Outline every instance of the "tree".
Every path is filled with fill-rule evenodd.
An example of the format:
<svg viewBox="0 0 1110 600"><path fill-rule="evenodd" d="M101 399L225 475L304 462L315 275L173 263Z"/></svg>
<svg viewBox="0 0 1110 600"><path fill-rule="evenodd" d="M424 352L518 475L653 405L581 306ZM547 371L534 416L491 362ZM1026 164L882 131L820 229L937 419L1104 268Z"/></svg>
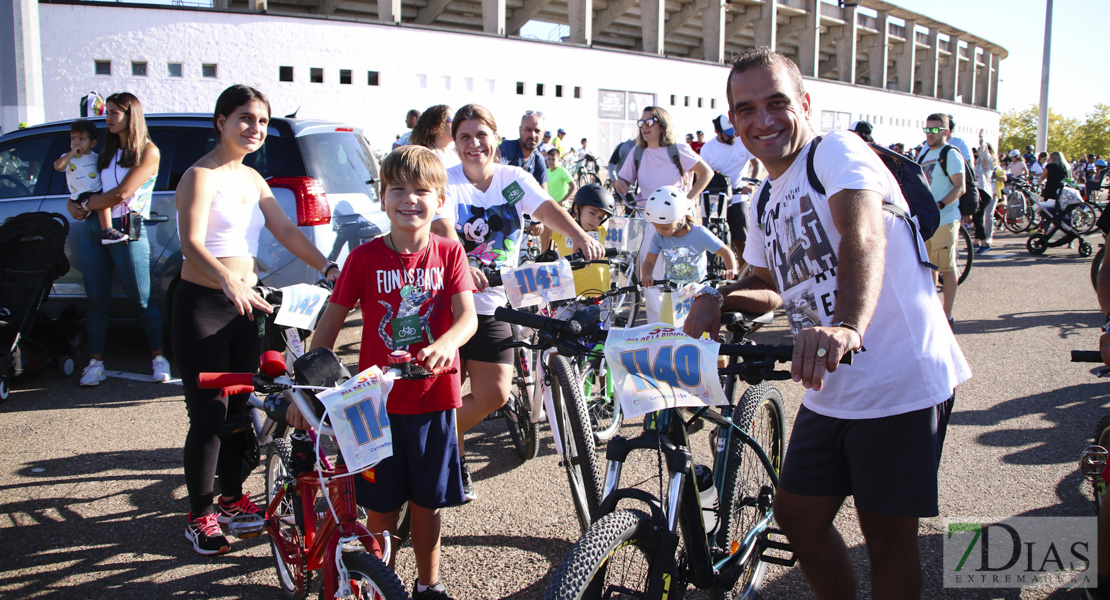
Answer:
<svg viewBox="0 0 1110 600"><path fill-rule="evenodd" d="M1047 146L1049 151L1061 151L1069 158L1087 152L1090 142L1087 137L1087 128L1094 113L1089 114L1087 122L1081 124L1079 119L1063 116L1050 109L1049 114ZM1036 136L1039 110L1037 105L1033 105L1021 111L1009 111L1003 114L1000 121L1000 153L1015 149L1023 152L1027 145L1036 145ZM1104 126L1110 127L1110 108L1105 105L1097 105L1104 108L1103 114L1105 117Z"/></svg>
<svg viewBox="0 0 1110 600"><path fill-rule="evenodd" d="M1086 114L1086 120L1079 128L1078 136L1086 152L1102 156L1110 155L1110 105L1100 103L1095 105L1094 110Z"/></svg>

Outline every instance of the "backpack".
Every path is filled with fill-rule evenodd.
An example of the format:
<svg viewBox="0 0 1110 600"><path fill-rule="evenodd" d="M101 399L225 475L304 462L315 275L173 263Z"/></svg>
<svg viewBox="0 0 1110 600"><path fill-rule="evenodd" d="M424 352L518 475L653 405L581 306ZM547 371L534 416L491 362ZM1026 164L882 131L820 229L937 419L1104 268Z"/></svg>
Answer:
<svg viewBox="0 0 1110 600"><path fill-rule="evenodd" d="M976 179L973 170L969 161L964 156L963 160L965 189L963 194L958 198L959 209L961 216L973 216L978 208L979 195L977 187L975 184ZM942 147L939 160L943 174L947 174L947 158L950 149L958 151L955 147L949 144L946 144ZM923 157L926 152L922 152L918 159Z"/></svg>
<svg viewBox="0 0 1110 600"><path fill-rule="evenodd" d="M96 91L92 91L80 99L79 104L79 116L83 118L94 116L103 116L105 109L105 103L102 97Z"/></svg>
<svg viewBox="0 0 1110 600"><path fill-rule="evenodd" d="M916 236L920 237L919 250L919 262L936 269L920 251L924 241L932 237L939 226L940 213L932 194L927 180L920 166L909 158L875 143L866 143L893 175L909 207L909 212L897 205L884 202L882 209L906 221ZM818 178L814 166L814 157L822 136L814 137L807 159L807 177L812 188L821 195L825 195L826 190ZM760 222L766 203L769 199L769 187L764 182L757 205L757 218Z"/></svg>

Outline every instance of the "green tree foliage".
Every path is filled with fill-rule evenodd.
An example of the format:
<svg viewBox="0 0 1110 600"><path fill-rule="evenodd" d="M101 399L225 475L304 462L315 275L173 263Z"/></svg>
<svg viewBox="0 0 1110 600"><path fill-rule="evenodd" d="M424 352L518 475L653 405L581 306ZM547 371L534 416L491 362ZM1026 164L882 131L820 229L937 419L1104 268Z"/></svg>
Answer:
<svg viewBox="0 0 1110 600"><path fill-rule="evenodd" d="M1062 116L1050 108L1048 128L1048 151L1061 151L1070 160L1082 154L1089 152L1105 154L1094 148L1099 144L1104 149L1110 140L1110 106L1098 104L1094 112L1088 114L1087 120L1083 122L1076 118ZM1026 109L1018 111L1008 111L1002 115L1000 123L1000 146L999 151L1004 152L1014 149L1024 152L1025 145L1036 145L1036 134L1038 118L1038 105L1033 105Z"/></svg>

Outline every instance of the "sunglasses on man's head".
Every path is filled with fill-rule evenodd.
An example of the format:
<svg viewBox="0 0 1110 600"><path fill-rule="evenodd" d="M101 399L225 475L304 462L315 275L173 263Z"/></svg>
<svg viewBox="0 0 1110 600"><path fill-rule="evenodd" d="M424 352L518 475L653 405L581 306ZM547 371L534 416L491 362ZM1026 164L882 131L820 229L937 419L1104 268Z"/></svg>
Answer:
<svg viewBox="0 0 1110 600"><path fill-rule="evenodd" d="M654 118L649 118L647 119L641 119L637 121L638 127L643 127L647 126L648 127L652 126L658 122L658 120Z"/></svg>
<svg viewBox="0 0 1110 600"><path fill-rule="evenodd" d="M947 130L946 128L938 127L924 127L923 129L924 133L929 134L938 134L942 132Z"/></svg>
<svg viewBox="0 0 1110 600"><path fill-rule="evenodd" d="M543 118L544 117L544 113L542 111L526 110L524 114L525 117L534 115L538 117Z"/></svg>

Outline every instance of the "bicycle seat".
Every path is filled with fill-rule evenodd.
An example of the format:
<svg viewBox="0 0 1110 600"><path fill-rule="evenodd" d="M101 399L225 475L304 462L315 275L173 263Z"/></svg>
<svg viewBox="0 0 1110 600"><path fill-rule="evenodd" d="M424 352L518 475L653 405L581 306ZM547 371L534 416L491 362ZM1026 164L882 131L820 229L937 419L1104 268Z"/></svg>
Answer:
<svg viewBox="0 0 1110 600"><path fill-rule="evenodd" d="M740 311L727 311L722 313L721 318L721 325L726 326L734 323L741 322L751 323L764 325L772 323L774 314L773 311L761 314L757 313L751 313Z"/></svg>

